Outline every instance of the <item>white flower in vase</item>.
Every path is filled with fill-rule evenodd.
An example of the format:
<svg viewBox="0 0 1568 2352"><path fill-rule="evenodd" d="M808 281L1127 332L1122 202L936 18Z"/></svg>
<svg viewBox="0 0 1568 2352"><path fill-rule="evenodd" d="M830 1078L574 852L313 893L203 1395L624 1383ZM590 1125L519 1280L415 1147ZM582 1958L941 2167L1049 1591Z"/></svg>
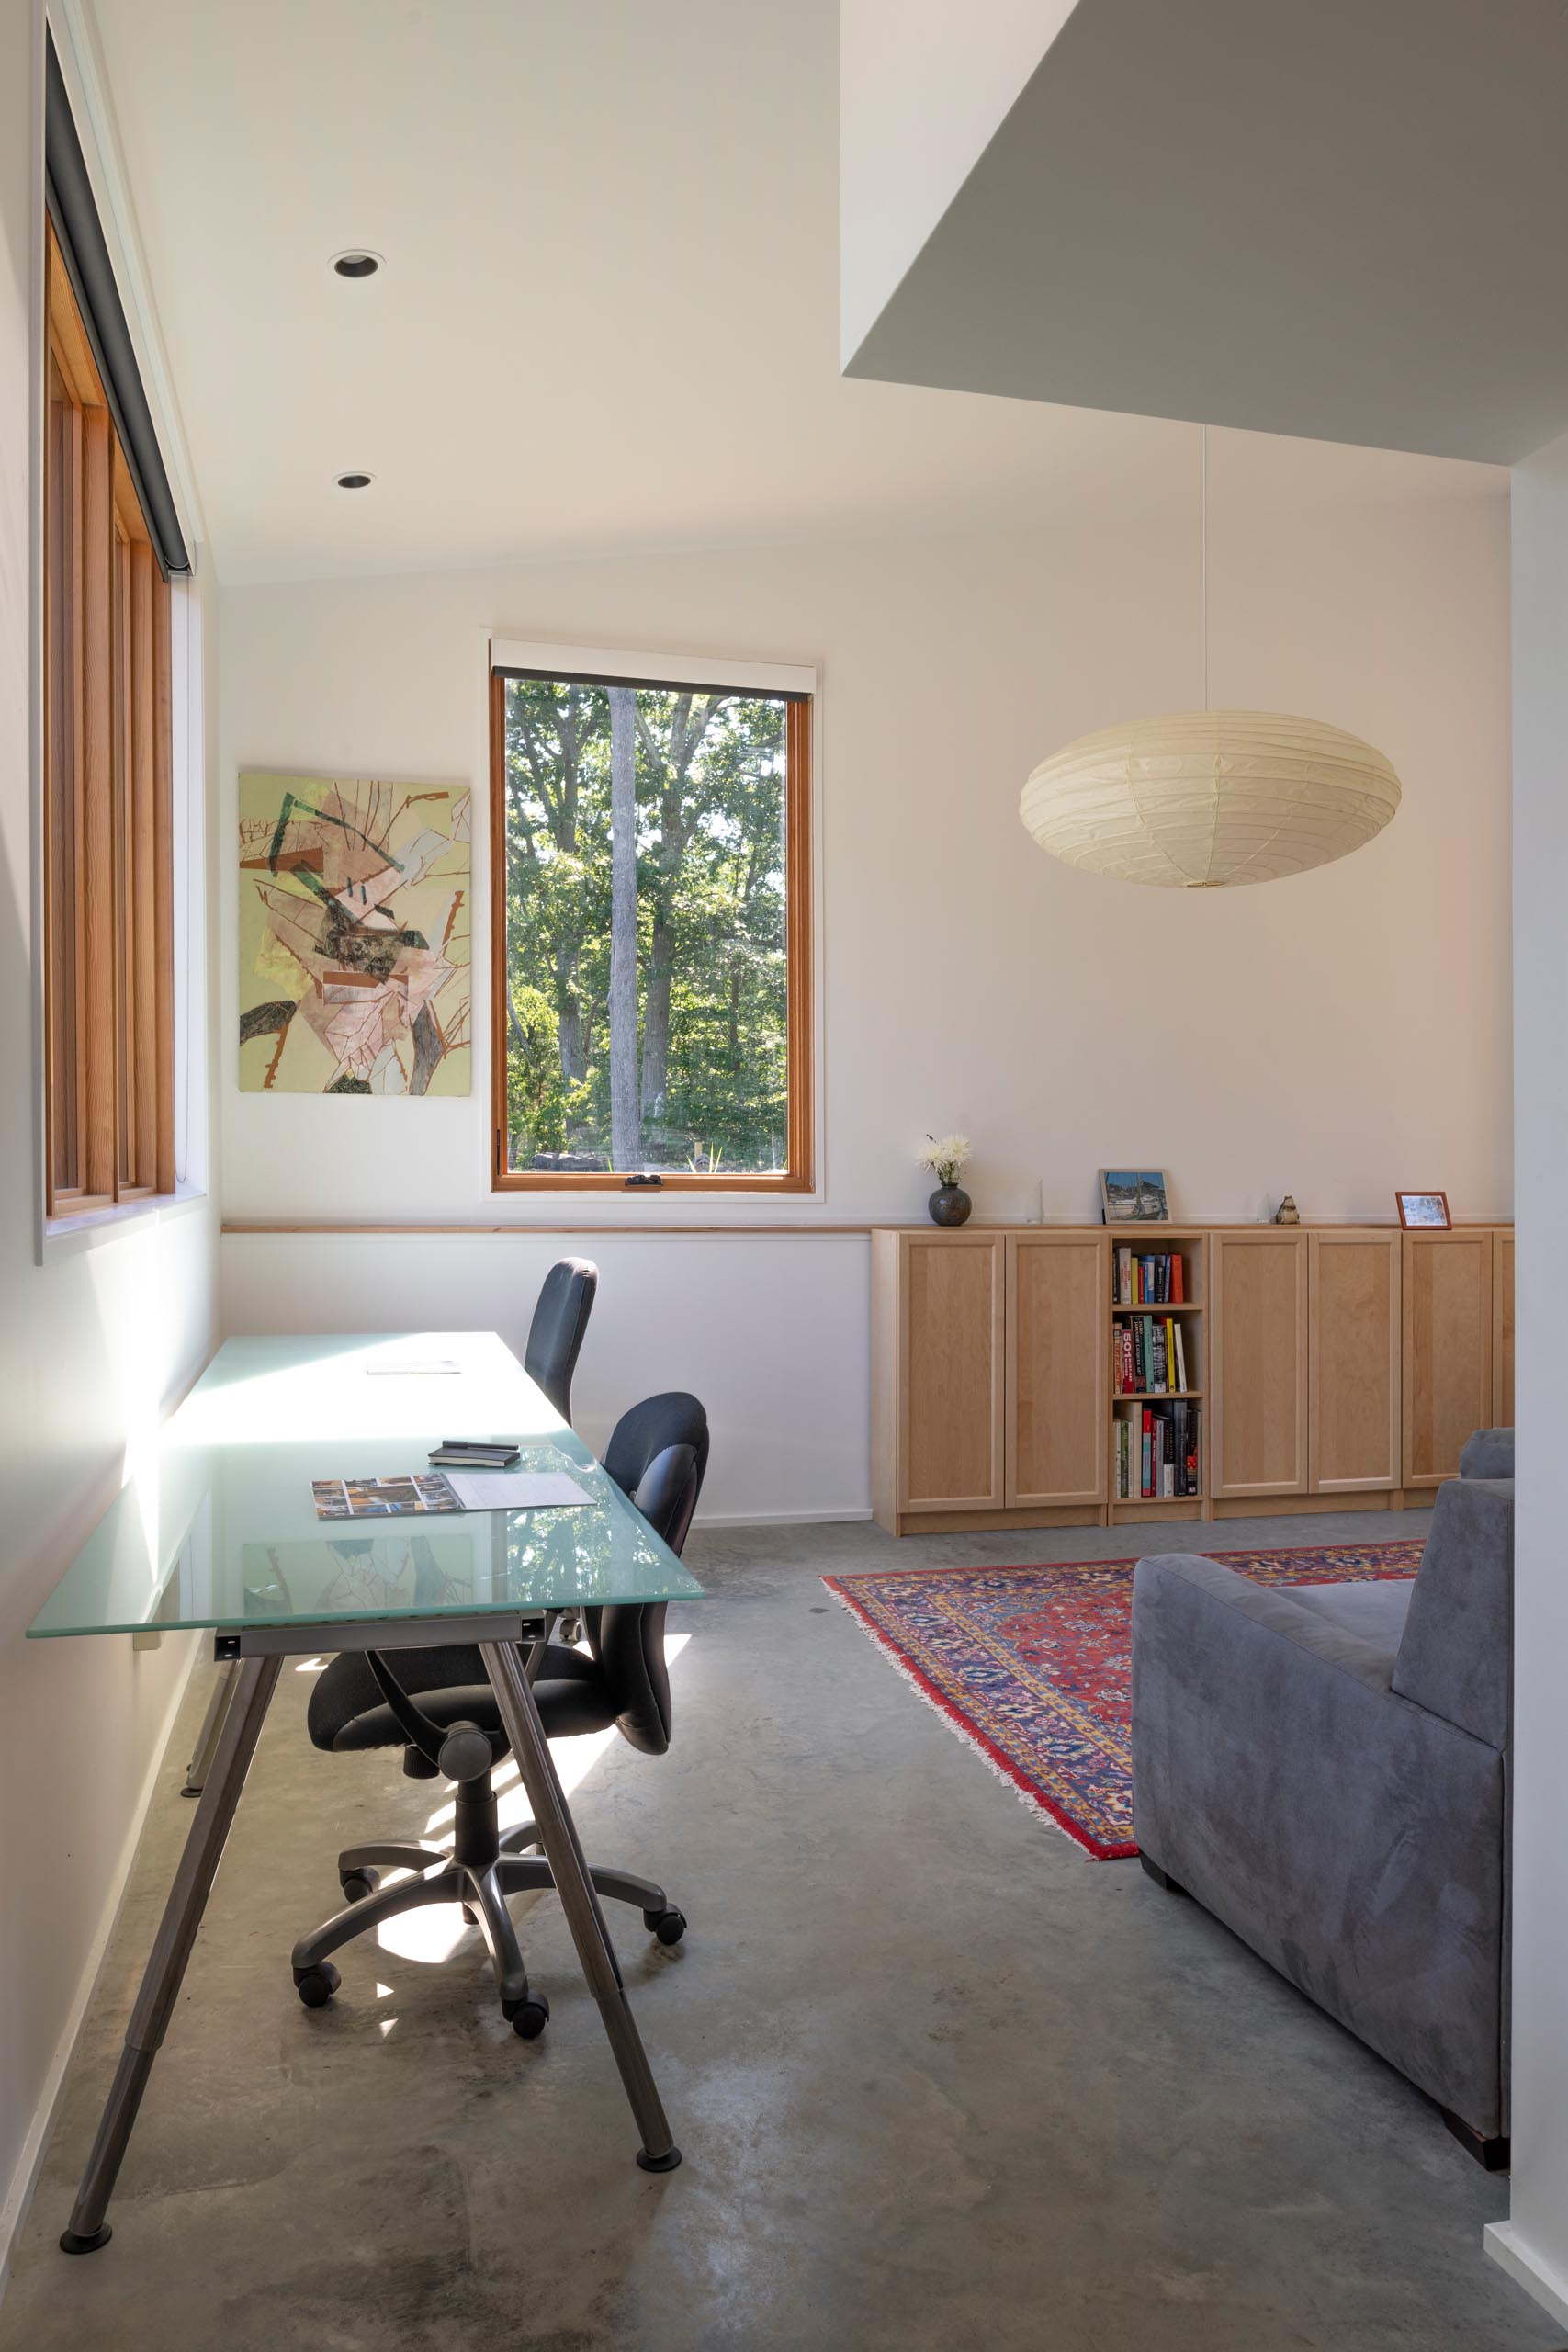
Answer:
<svg viewBox="0 0 1568 2352"><path fill-rule="evenodd" d="M962 1225L968 1218L972 1204L967 1194L958 1187L956 1179L972 1154L968 1137L954 1134L939 1138L930 1137L918 1155L919 1164L930 1170L938 1179L940 1189L931 1194L928 1206L932 1222L940 1226Z"/></svg>
<svg viewBox="0 0 1568 2352"><path fill-rule="evenodd" d="M953 1134L941 1138L929 1137L917 1155L918 1163L936 1175L940 1183L949 1185L955 1183L960 1171L972 1157L972 1148L969 1139L962 1135Z"/></svg>

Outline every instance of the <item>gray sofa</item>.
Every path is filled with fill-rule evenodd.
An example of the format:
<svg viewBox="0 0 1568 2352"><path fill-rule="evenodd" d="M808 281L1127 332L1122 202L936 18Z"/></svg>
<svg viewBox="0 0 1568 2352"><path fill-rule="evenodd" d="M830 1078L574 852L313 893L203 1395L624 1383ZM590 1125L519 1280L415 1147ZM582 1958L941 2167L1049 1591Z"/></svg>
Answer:
<svg viewBox="0 0 1568 2352"><path fill-rule="evenodd" d="M1512 1431L1483 1431L1466 1449L1461 1477L1441 1487L1415 1579L1269 1589L1209 1558L1178 1554L1144 1560L1136 1569L1133 1611L1132 1721L1135 1837L1151 1876L1194 1897L1311 1998L1428 2093L1460 2138L1491 2168L1506 2163L1508 1802L1512 1662L1513 1479L1486 1474L1512 1462Z"/></svg>

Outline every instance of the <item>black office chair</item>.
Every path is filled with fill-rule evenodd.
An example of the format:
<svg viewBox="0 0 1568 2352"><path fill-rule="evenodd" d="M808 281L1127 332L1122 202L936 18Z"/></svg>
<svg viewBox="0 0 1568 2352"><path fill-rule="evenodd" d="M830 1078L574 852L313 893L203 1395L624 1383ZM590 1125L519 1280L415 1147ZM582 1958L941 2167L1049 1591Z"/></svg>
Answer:
<svg viewBox="0 0 1568 2352"><path fill-rule="evenodd" d="M409 1909L457 1900L485 1935L504 2014L524 2039L541 2032L550 2012L544 1994L531 1990L505 1897L554 1885L533 1821L499 1835L492 1770L510 1747L477 1645L455 1645L396 1653L396 1674L376 1651L339 1655L316 1681L308 1710L309 1735L317 1747L336 1752L404 1745L404 1770L418 1779L443 1775L456 1783L456 1816L451 1850L422 1843L377 1841L339 1854L339 1879L349 1905L296 1945L291 1958L296 1986L306 2007L324 2006L342 1981L328 1955L355 1938ZM669 1748L672 1711L662 1650L666 1603L607 1604L583 1610L587 1651L547 1640L532 1685L546 1733L554 1737L617 1727L634 1747L655 1756ZM709 1442L705 1413L696 1397L676 1391L647 1399L623 1417L612 1435L604 1467L673 1551L682 1548L705 1472ZM687 1923L660 1885L617 1869L589 1866L599 1894L636 1905L661 1944L678 1943ZM415 1876L382 1890L377 1865L409 1870Z"/></svg>
<svg viewBox="0 0 1568 2352"><path fill-rule="evenodd" d="M525 1367L560 1416L570 1424L572 1378L596 1295L598 1269L592 1261L570 1258L558 1261L547 1272L536 1304L525 1355Z"/></svg>

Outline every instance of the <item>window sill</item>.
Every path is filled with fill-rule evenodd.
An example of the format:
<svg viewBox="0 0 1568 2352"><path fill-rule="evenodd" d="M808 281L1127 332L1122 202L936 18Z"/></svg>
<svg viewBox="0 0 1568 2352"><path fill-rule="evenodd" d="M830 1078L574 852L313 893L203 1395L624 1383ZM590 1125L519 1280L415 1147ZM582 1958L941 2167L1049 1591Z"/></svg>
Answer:
<svg viewBox="0 0 1568 2352"><path fill-rule="evenodd" d="M127 1237L132 1231L182 1216L202 1205L209 1198L204 1187L181 1182L172 1193L112 1204L75 1214L43 1220L37 1260L43 1265Z"/></svg>

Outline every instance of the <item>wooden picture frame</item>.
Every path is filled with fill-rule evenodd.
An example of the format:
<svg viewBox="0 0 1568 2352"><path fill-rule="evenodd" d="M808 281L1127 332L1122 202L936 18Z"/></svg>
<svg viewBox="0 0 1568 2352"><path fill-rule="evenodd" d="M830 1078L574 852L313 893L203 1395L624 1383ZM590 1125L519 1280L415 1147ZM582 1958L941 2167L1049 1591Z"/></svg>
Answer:
<svg viewBox="0 0 1568 2352"><path fill-rule="evenodd" d="M1404 1230L1451 1230L1451 1222L1446 1193L1434 1190L1396 1192L1395 1198L1400 1225ZM1434 1204L1440 1205L1441 1215L1421 1214L1419 1209ZM1421 1204L1415 1215L1408 1213L1407 1204Z"/></svg>

